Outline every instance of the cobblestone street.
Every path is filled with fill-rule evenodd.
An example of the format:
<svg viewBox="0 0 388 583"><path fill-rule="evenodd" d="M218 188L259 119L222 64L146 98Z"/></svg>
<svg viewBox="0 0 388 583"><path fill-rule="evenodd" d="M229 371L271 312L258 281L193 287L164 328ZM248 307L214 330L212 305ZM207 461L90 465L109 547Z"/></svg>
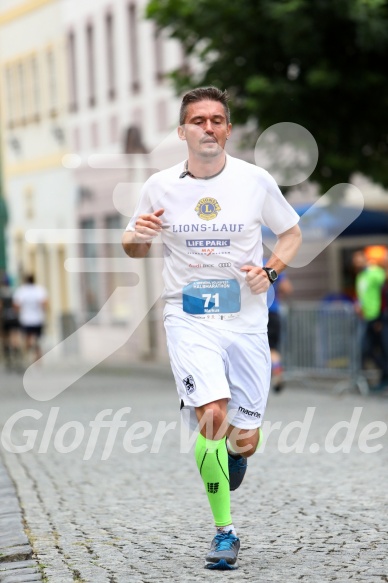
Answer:
<svg viewBox="0 0 388 583"><path fill-rule="evenodd" d="M164 581L180 583L213 581L282 582L371 582L388 581L387 477L388 457L387 433L383 429L388 422L388 399L383 397L364 397L354 394L334 395L330 391L289 388L279 395L271 394L266 416L266 441L260 453L249 460L247 476L241 488L232 494L232 515L241 543L238 571L210 572L203 568L204 558L214 533L206 496L185 432L181 432L178 401L170 372L151 369L147 372L136 370L128 374L95 370L53 400L42 402L31 399L24 391L21 376L0 373L1 423L3 430L1 459L16 488L21 505L25 530L34 553L19 557L21 569L13 569L4 551L9 545L0 532L0 582L7 583L42 580L51 583L158 583ZM116 412L123 422L116 435L107 427L96 429L95 419L111 421ZM1 497L9 496L12 507L12 489L5 477ZM292 422L311 424L301 443L302 432ZM30 451L11 454L9 441ZM338 422L348 422L354 417L350 429L335 427ZM298 441L300 451L288 451ZM332 450L345 449L351 442L350 452ZM366 447L380 451L366 453Z"/></svg>

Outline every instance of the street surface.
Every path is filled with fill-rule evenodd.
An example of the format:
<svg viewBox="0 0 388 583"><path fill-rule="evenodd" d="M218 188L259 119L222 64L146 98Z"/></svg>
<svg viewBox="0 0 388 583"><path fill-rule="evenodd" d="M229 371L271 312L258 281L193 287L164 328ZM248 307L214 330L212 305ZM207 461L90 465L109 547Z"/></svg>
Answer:
<svg viewBox="0 0 388 583"><path fill-rule="evenodd" d="M279 395L271 394L266 416L267 440L262 451L249 460L247 475L241 488L232 494L232 515L241 543L239 570L230 572L209 572L203 568L204 558L214 533L210 511L203 485L196 468L192 449L188 452L187 434L181 435L178 401L170 372L151 368L137 369L127 374L96 369L51 401L41 402L30 398L24 390L21 376L0 371L0 423L3 430L2 460L16 486L35 563L26 561L32 574L16 572L14 578L0 568L0 583L43 580L49 583L135 583L232 581L255 582L388 582L387 473L388 453L388 398L352 394L334 395L328 390L289 388ZM119 410L123 427L117 427L117 437L107 426L97 430L89 424L106 408L104 420L109 422ZM350 451L332 451L344 444L347 429L335 427L335 423L352 420L354 430ZM301 430L288 424L305 420L311 425L305 433L303 446ZM32 449L23 453L9 453L10 443ZM289 451L298 439L300 453ZM9 420L20 411L20 419ZM366 448L379 449L366 454Z"/></svg>

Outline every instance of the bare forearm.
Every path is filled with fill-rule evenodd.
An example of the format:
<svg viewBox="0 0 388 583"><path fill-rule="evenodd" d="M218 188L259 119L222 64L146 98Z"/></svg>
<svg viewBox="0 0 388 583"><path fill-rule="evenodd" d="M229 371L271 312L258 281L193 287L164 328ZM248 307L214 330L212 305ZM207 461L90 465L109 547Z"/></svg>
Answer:
<svg viewBox="0 0 388 583"><path fill-rule="evenodd" d="M144 258L148 253L151 247L151 242L136 242L136 236L134 232L125 232L122 239L122 245L125 252L129 257L134 258Z"/></svg>
<svg viewBox="0 0 388 583"><path fill-rule="evenodd" d="M148 254L153 239L157 237L162 232L162 220L159 218L164 214L164 209L160 208L152 213L139 215L135 223L135 231L127 231L123 234L122 243L125 253L132 258L143 258Z"/></svg>
<svg viewBox="0 0 388 583"><path fill-rule="evenodd" d="M302 235L299 227L295 226L284 233L280 235L273 250L273 252L267 263L267 266L271 267L279 273L289 266L292 260L296 256L302 241Z"/></svg>

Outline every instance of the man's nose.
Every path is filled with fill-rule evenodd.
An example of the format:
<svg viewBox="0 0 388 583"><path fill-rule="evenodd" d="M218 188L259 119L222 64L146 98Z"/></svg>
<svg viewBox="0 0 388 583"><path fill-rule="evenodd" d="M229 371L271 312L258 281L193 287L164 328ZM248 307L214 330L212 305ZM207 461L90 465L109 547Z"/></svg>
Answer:
<svg viewBox="0 0 388 583"><path fill-rule="evenodd" d="M205 123L205 128L204 128L207 133L214 133L214 132L211 120L209 118Z"/></svg>

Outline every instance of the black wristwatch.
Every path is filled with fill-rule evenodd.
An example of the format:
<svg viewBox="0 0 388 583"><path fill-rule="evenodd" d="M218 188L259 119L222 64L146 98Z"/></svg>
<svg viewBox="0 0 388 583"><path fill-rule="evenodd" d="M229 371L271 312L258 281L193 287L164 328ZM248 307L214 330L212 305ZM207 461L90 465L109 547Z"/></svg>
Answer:
<svg viewBox="0 0 388 583"><path fill-rule="evenodd" d="M272 285L278 278L278 275L276 271L272 268L267 267L263 267L263 269L267 274L268 278Z"/></svg>

